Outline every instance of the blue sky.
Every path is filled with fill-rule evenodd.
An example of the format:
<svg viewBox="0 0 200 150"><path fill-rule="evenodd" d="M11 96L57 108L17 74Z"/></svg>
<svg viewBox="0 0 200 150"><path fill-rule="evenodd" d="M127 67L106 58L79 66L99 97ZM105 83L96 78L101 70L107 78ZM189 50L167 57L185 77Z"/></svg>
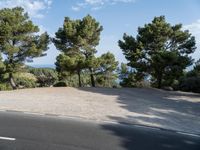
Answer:
<svg viewBox="0 0 200 150"><path fill-rule="evenodd" d="M168 22L172 24L182 23L184 29L189 29L196 38L197 45L197 49L193 56L194 59L200 58L200 0L0 0L0 8L7 7L11 7L20 6L24 7L29 14L32 20L41 28L41 32L47 31L52 37L54 34L63 23L64 17L67 16L74 19L79 19L89 14L96 18L100 23L104 29L101 35L100 45L97 48L98 52L97 55L99 55L108 51L109 51L115 54L116 58L119 62L124 62L126 61L117 43L122 37L125 32L132 35L136 36L138 26L142 26L146 23L148 23L156 16L165 15ZM36 65L41 64L54 64L56 56L60 53L51 43L50 48L47 52L47 56L40 58L35 59L32 64Z"/></svg>

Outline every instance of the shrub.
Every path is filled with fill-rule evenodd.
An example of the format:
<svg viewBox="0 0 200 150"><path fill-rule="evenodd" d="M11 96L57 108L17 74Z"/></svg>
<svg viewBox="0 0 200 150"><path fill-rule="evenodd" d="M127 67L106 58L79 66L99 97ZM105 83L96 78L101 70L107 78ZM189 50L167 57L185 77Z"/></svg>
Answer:
<svg viewBox="0 0 200 150"><path fill-rule="evenodd" d="M30 68L29 71L30 73L34 74L37 79L37 83L38 82L40 87L48 87L54 85L54 83L58 80L58 76L57 72L53 69L49 68Z"/></svg>
<svg viewBox="0 0 200 150"><path fill-rule="evenodd" d="M36 84L37 80L33 74L29 73L18 73L14 74L14 79L17 85L17 86L25 88L32 88L36 87Z"/></svg>
<svg viewBox="0 0 200 150"><path fill-rule="evenodd" d="M54 83L54 87L67 87L67 83L64 81L60 81L55 84Z"/></svg>
<svg viewBox="0 0 200 150"><path fill-rule="evenodd" d="M11 90L12 90L12 86L11 88L10 84L6 83L0 83L0 91Z"/></svg>
<svg viewBox="0 0 200 150"><path fill-rule="evenodd" d="M191 92L195 92L200 93L200 77L190 77L182 79L182 81L180 81L180 86L179 87L181 88L179 89L184 91Z"/></svg>

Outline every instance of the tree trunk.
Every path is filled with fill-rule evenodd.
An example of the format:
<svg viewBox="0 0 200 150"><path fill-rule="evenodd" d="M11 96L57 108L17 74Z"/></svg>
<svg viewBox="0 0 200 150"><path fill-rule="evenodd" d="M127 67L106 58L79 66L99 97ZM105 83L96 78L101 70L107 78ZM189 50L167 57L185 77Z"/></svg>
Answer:
<svg viewBox="0 0 200 150"><path fill-rule="evenodd" d="M79 87L82 87L81 78L81 76L80 71L76 72L78 73Z"/></svg>
<svg viewBox="0 0 200 150"><path fill-rule="evenodd" d="M11 73L9 73L9 77L10 85L11 85L13 89L17 89L16 83L15 82L13 78L13 74Z"/></svg>
<svg viewBox="0 0 200 150"><path fill-rule="evenodd" d="M92 87L95 87L95 82L93 73L92 68L89 68L91 81Z"/></svg>

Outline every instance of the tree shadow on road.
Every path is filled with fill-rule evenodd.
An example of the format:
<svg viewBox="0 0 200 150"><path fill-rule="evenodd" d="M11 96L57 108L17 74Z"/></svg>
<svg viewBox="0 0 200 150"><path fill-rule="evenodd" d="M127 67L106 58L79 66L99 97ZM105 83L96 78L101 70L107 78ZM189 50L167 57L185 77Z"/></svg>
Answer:
<svg viewBox="0 0 200 150"><path fill-rule="evenodd" d="M199 143L200 138L196 138L184 135L175 134L175 133L168 131L159 131L154 129L139 127L134 127L122 128L118 127L121 125L104 124L100 126L105 130L111 131L113 135L121 138L122 139L121 146L123 149L128 150L199 150L200 146L200 141ZM122 123L121 126L123 126Z"/></svg>
<svg viewBox="0 0 200 150"><path fill-rule="evenodd" d="M128 110L132 115L121 117L108 115L107 117L113 121L117 122L120 124L128 123L129 124L139 124L141 125L157 127L162 129L166 129L186 132L200 135L200 95L198 94L181 92L165 91L156 89L148 88L123 88L119 89L105 88L79 88L79 90L111 96L117 96L117 103L119 103L121 108ZM140 145L144 143L140 141L145 141L145 144L141 146L145 149L151 149L147 147L151 146L151 138L154 138L154 140L158 140L162 137L153 135L154 136L148 135L148 139L142 139L145 137L140 138L136 135L134 139L132 135L127 134L123 135L124 132L119 131L117 128L113 129L108 125L106 124L101 127L107 130L111 130L114 134L120 137L123 137L125 141L123 144L126 149L131 149L131 145L134 141ZM168 149L172 150L177 148L177 144L170 145L163 143L162 149ZM181 138L174 141L184 145L185 140L187 145L191 145L191 141L187 142L187 140ZM163 140L167 141L168 139ZM134 148L138 149L137 147ZM187 148L187 146L184 147Z"/></svg>

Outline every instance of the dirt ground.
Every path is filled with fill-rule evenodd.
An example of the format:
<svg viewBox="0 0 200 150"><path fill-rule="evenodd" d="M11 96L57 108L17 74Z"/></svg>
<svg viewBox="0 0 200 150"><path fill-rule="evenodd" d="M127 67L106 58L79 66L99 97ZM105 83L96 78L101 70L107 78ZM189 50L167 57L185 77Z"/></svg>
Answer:
<svg viewBox="0 0 200 150"><path fill-rule="evenodd" d="M135 88L131 89L127 88L116 89L108 88L72 88L69 87L65 88L40 88L9 91L0 91L0 110L9 110L45 114L56 114L70 117L74 117L98 121L100 122L105 121L109 121L123 123L139 124L164 128L169 129L189 132L197 134L200 134L200 95L198 94L181 92L164 91L156 89L151 89Z"/></svg>

